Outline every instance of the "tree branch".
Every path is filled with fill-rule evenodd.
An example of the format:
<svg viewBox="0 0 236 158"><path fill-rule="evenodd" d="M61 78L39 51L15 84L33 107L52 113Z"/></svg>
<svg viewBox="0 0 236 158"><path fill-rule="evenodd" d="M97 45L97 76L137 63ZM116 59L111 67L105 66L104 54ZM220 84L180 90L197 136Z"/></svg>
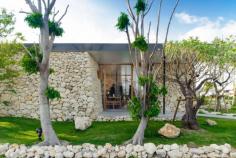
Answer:
<svg viewBox="0 0 236 158"><path fill-rule="evenodd" d="M135 23L136 23L136 19L133 12L131 8L130 1L131 0L126 0L128 8L128 10L127 8L128 12Z"/></svg>
<svg viewBox="0 0 236 158"><path fill-rule="evenodd" d="M42 0L42 1L44 5L45 13L47 9L47 6L45 0Z"/></svg>
<svg viewBox="0 0 236 158"><path fill-rule="evenodd" d="M162 4L163 0L160 0L159 9L158 11L157 22L156 37L156 42L154 48L150 57L151 58L156 50L157 48L158 40L159 32L160 20L161 14Z"/></svg>
<svg viewBox="0 0 236 158"><path fill-rule="evenodd" d="M58 21L58 25L60 22L64 17L67 13L69 6L69 4L68 4L65 11L61 17Z"/></svg>
<svg viewBox="0 0 236 158"><path fill-rule="evenodd" d="M40 13L42 13L42 11L41 0L38 0L38 8Z"/></svg>
<svg viewBox="0 0 236 158"><path fill-rule="evenodd" d="M145 17L151 9L153 4L154 0L152 0L152 1L149 6L149 7L145 13L144 14Z"/></svg>
<svg viewBox="0 0 236 158"><path fill-rule="evenodd" d="M19 11L19 13L30 14L32 13L24 11Z"/></svg>
<svg viewBox="0 0 236 158"><path fill-rule="evenodd" d="M53 6L54 7L56 0L51 0L53 1L49 4L46 14L48 14L49 15L52 10Z"/></svg>
<svg viewBox="0 0 236 158"><path fill-rule="evenodd" d="M172 21L173 16L178 5L180 0L176 0L176 3L170 17L167 28L165 39L164 45L164 47L167 42L169 31L170 25Z"/></svg>
<svg viewBox="0 0 236 158"><path fill-rule="evenodd" d="M39 12L39 11L32 1L30 0L25 0L25 1L29 6L33 13L34 12Z"/></svg>
<svg viewBox="0 0 236 158"><path fill-rule="evenodd" d="M150 20L149 25L147 35L148 45L149 43L149 39L151 26L151 22Z"/></svg>
<svg viewBox="0 0 236 158"><path fill-rule="evenodd" d="M195 91L198 91L203 85L206 81L214 79L211 77L207 77L209 78L206 78L200 82L198 86L196 86Z"/></svg>

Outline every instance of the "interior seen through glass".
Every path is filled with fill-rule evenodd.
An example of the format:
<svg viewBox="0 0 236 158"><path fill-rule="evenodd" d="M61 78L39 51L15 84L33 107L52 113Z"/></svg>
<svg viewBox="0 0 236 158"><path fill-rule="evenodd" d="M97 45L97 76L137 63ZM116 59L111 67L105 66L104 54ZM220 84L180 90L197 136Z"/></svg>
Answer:
<svg viewBox="0 0 236 158"><path fill-rule="evenodd" d="M101 79L102 83L103 99L103 103L104 109L123 109L127 108L127 103L132 94L132 78L133 80L132 73L132 66L130 65L100 65Z"/></svg>

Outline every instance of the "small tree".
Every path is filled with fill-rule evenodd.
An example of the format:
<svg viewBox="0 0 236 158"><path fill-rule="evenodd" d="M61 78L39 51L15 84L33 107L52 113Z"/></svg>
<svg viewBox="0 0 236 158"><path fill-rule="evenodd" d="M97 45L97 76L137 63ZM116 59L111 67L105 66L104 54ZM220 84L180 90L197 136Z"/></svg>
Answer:
<svg viewBox="0 0 236 158"><path fill-rule="evenodd" d="M27 14L25 20L31 28L38 29L40 30L40 35L39 48L36 46L29 49L25 55L22 60L22 65L26 71L30 74L39 72L40 76L39 96L40 106L39 105L40 113L40 118L41 124L43 131L45 141L40 144L43 145L55 145L60 144L59 140L52 126L50 118L49 99L60 98L60 93L53 88L49 86L48 81L49 76L52 71L49 69L49 65L50 53L52 49L54 40L56 36L62 36L64 31L61 25L61 20L63 19L67 12L69 5L67 6L65 11L62 15L58 20L55 19L59 12L60 11L53 11L54 6L57 0L48 0L47 2L44 0L37 0L37 7L32 0L25 0L32 12L27 12L21 11Z"/></svg>
<svg viewBox="0 0 236 158"><path fill-rule="evenodd" d="M1 96L5 94L14 93L14 83L15 79L19 74L19 73L16 68L17 62L18 62L16 56L22 49L21 45L18 43L18 39L22 39L22 37L18 32L17 36L13 35L15 39L12 41L8 41L4 39L8 37L13 34L12 33L14 29L14 26L15 22L13 13L10 13L5 10L7 9L1 9L0 12L0 63L0 86L1 84L0 93L0 104L7 105L10 103L10 98L6 98L2 99Z"/></svg>
<svg viewBox="0 0 236 158"><path fill-rule="evenodd" d="M7 12L7 10L3 8L1 9L0 10L0 38L6 37L10 35L14 29L15 20L14 19L14 14L10 12Z"/></svg>
<svg viewBox="0 0 236 158"><path fill-rule="evenodd" d="M128 14L122 12L118 19L117 28L121 31L125 32L127 36L129 51L134 69L135 72L138 78L138 83L135 90L135 96L130 99L128 107L133 117L140 119L140 123L131 141L134 144L143 144L144 134L147 125L150 118L158 115L160 111L159 107L160 103L158 96L167 94L165 86L159 86L157 83L155 70L154 65L155 61L153 60L158 53L162 52L165 62L165 54L164 56L165 48L165 43L164 45L164 49L157 49L158 40L159 36L159 25L160 21L162 4L162 0L160 0L158 13L157 17L157 21L156 42L154 47L150 49L149 42L149 38L151 26L151 21L148 27L145 31L145 18L149 12L152 7L154 0L150 1L146 0L136 0L135 3L134 8L132 8L129 0L126 0L127 4L127 10ZM170 25L173 15L180 0L177 0L170 17L166 33L165 42L166 44ZM132 30L132 33L129 31Z"/></svg>
<svg viewBox="0 0 236 158"><path fill-rule="evenodd" d="M219 82L219 80L222 75L222 71L218 71L224 65L226 65L224 57L220 56L224 53L229 56L233 50L233 42L229 41L223 41L222 40L220 44L216 39L213 43L202 42L197 39L190 38L189 40L185 40L178 42L172 42L168 43L167 53L169 61L171 61L171 65L172 71L168 73L168 79L173 82L177 83L182 93L185 98L185 109L186 111L182 119L183 125L186 128L195 130L199 128L196 115L198 110L204 101L205 95L200 96L200 92L204 86L204 85L210 82ZM229 47L225 47L226 44ZM218 51L223 50L225 51Z"/></svg>
<svg viewBox="0 0 236 158"><path fill-rule="evenodd" d="M215 79L212 82L214 86L215 95L216 101L215 111L220 111L222 107L221 103L224 98L224 91L226 87L226 86L230 84L230 79L232 78L233 70L234 72L236 66L235 61L236 61L235 46L235 41L233 37L232 36L226 39L227 40L215 39L212 43L213 48L214 46L214 51L217 52L215 56L213 61L214 65L213 69L214 69L213 73L212 74L213 78L215 75Z"/></svg>

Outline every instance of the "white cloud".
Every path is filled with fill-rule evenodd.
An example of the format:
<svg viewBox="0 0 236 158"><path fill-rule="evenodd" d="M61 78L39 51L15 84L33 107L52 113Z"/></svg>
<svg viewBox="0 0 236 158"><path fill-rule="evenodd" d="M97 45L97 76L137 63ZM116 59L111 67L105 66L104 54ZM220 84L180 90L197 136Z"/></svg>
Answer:
<svg viewBox="0 0 236 158"><path fill-rule="evenodd" d="M186 24L196 24L194 23L203 24L209 22L208 18L206 17L199 17L190 15L184 12L180 12L182 13L176 13L175 16L178 20L180 22Z"/></svg>
<svg viewBox="0 0 236 158"><path fill-rule="evenodd" d="M115 28L116 20L119 14L120 13L113 10L107 6L97 3L91 0L57 0L56 9L59 9L61 14L62 14L64 10L66 5L68 4L70 5L68 13L62 21L62 25L65 31L63 37L56 38L56 42L65 42L84 43L119 42L126 42L126 36ZM18 0L16 3L16 0L0 0L1 7L3 7L10 11L14 11L16 18L16 31L22 32L26 39L26 42L38 42L38 31L32 29L28 27L24 20L25 15L18 12L21 10L28 10L28 6L26 5L24 0Z"/></svg>
<svg viewBox="0 0 236 158"><path fill-rule="evenodd" d="M224 38L228 37L230 35L236 35L236 20L233 20L225 21L223 17L219 17L215 20L210 20L209 18L205 17L199 17L187 14L188 13L181 12L183 13L178 13L175 15L180 22L187 24L194 24L193 28L186 32L178 38L183 39L185 39L191 37L197 37L201 40L206 41L210 41L214 39L215 37Z"/></svg>

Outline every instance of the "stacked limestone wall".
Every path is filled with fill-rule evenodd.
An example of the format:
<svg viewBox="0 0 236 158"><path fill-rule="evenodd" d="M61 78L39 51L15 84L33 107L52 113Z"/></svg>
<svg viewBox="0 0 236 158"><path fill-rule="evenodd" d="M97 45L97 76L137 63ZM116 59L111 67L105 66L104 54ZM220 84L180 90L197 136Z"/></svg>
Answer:
<svg viewBox="0 0 236 158"><path fill-rule="evenodd" d="M62 99L58 100L52 101L50 106L51 112L51 119L61 121L66 120L71 120L77 116L88 116L91 118L95 119L98 113L102 111L102 104L101 85L100 81L97 76L98 65L92 58L88 53L51 53L50 63L50 67L56 71L50 77L50 85L54 87L60 91ZM16 83L17 83L15 87L16 93L15 95L6 95L1 96L11 100L11 104L8 106L1 106L0 111L0 116L16 116L34 118L39 118L39 112L38 107L39 103L38 98L38 90L39 76L38 74L29 76L25 74L23 74L17 79Z"/></svg>

